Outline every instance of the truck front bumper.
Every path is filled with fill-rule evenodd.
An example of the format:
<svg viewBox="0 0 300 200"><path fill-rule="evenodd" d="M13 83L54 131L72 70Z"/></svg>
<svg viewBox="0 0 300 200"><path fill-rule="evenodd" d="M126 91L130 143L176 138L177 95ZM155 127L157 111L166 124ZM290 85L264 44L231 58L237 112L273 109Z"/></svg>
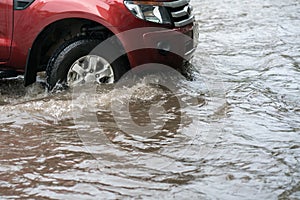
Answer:
<svg viewBox="0 0 300 200"><path fill-rule="evenodd" d="M143 28L139 30L134 30L134 32L129 34L125 36L127 41L133 41L135 42L125 43L125 49L127 53L131 67L135 67L141 65L151 63L157 63L166 65L174 68L178 68L182 66L184 62L189 60L192 58L193 54L197 47L199 35L198 28L197 24L193 24L180 28L173 29L151 28Z"/></svg>

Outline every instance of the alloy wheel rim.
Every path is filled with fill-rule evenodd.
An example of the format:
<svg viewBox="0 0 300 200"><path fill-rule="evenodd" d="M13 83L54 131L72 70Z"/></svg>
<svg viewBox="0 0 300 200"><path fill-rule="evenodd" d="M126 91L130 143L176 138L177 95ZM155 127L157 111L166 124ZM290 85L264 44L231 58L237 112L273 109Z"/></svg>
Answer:
<svg viewBox="0 0 300 200"><path fill-rule="evenodd" d="M89 83L108 84L114 83L115 78L114 77L114 72L111 65L107 60L100 56L96 55L87 55L78 59L73 63L68 72L67 77L67 82L69 86L75 86L77 85Z"/></svg>

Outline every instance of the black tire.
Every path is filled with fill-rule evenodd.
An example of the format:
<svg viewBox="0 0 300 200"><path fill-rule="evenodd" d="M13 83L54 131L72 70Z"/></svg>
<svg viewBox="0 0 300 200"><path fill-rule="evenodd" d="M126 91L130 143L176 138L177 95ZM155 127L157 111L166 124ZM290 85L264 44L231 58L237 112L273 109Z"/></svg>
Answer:
<svg viewBox="0 0 300 200"><path fill-rule="evenodd" d="M102 57L110 63L114 72L114 80L116 81L120 79L124 73L125 73L130 69L128 60L125 54L120 50L121 48L114 42L109 40L105 40L105 45L98 45L103 41L99 39L83 38L76 38L66 42L60 47L58 48L49 60L46 70L47 78L47 85L49 90L51 90L55 87L57 83L64 88L68 87L67 86L67 75L70 68L75 61L84 56L89 55L97 55ZM116 52L118 57L115 56Z"/></svg>

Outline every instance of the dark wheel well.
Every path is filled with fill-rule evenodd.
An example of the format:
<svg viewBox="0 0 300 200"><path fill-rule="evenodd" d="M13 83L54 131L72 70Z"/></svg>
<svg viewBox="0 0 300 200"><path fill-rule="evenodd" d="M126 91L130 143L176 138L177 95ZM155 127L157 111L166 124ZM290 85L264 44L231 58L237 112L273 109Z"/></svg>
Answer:
<svg viewBox="0 0 300 200"><path fill-rule="evenodd" d="M36 78L37 72L46 70L47 63L53 54L62 44L71 39L82 36L96 38L104 39L114 35L112 32L101 24L85 19L72 18L70 19L66 19L60 20L49 25L42 31L36 39L29 53L27 60L25 72L25 87L35 82ZM123 46L120 44L121 48Z"/></svg>

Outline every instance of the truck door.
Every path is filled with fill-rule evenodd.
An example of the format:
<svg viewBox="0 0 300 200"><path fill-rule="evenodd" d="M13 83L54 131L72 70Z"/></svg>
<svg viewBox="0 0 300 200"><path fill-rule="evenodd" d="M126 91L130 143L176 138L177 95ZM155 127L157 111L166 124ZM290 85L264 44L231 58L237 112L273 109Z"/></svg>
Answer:
<svg viewBox="0 0 300 200"><path fill-rule="evenodd" d="M4 61L9 59L11 46L12 42L13 13L13 1L11 0L0 0L0 61Z"/></svg>

